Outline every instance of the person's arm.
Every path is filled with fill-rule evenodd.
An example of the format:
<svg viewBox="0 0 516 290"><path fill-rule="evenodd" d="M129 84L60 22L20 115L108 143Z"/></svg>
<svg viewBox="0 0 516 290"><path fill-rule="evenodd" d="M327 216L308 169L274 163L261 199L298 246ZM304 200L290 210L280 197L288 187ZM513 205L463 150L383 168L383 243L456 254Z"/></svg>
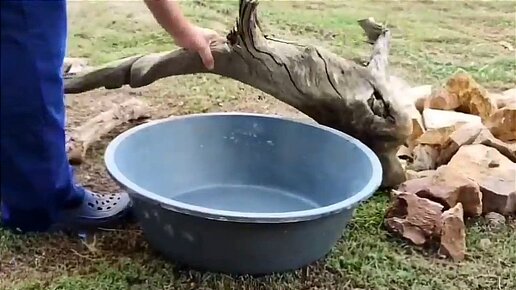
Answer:
<svg viewBox="0 0 516 290"><path fill-rule="evenodd" d="M180 37L184 34L191 30L192 24L188 20L183 14L179 5L177 1L161 0L143 0L151 12L156 20L174 39Z"/></svg>
<svg viewBox="0 0 516 290"><path fill-rule="evenodd" d="M199 27L191 23L183 14L177 1L167 0L143 0L161 27L169 33L178 45L184 48L195 51L199 54L205 66L209 69L213 69L214 65L214 61L210 47L210 41L219 35L215 31Z"/></svg>

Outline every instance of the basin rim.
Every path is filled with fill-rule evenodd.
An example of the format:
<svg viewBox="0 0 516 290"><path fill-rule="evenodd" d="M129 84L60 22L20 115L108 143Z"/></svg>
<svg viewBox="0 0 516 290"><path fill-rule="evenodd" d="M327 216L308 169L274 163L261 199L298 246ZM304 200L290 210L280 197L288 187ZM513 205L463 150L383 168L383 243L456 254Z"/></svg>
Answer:
<svg viewBox="0 0 516 290"><path fill-rule="evenodd" d="M114 138L108 145L104 154L104 162L110 176L123 187L128 190L129 194L137 198L143 198L165 209L184 214L214 220L231 222L252 223L286 223L308 221L339 213L345 210L351 210L372 196L381 185L383 173L382 167L378 157L370 148L357 139L345 133L323 125L308 123L281 116L255 113L229 112L219 112L215 113L198 113L171 117L147 122L126 130ZM119 169L115 161L115 152L119 145L126 139L137 132L154 125L181 120L211 116L233 116L266 118L292 122L326 131L336 135L352 143L362 151L371 164L372 170L370 179L366 185L354 195L336 203L322 207L307 210L293 211L281 213L255 213L221 210L179 202L151 192L139 186L127 178Z"/></svg>

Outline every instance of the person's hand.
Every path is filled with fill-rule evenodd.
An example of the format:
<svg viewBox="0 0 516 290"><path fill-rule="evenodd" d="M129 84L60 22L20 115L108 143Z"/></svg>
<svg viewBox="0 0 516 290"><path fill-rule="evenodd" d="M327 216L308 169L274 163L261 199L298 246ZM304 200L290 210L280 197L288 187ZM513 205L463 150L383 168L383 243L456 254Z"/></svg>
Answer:
<svg viewBox="0 0 516 290"><path fill-rule="evenodd" d="M194 25L190 25L187 29L182 30L179 34L174 37L175 41L179 46L189 50L197 52L201 58L204 65L210 70L214 68L214 61L212 53L210 47L211 42L219 37L218 33L210 29L199 27Z"/></svg>

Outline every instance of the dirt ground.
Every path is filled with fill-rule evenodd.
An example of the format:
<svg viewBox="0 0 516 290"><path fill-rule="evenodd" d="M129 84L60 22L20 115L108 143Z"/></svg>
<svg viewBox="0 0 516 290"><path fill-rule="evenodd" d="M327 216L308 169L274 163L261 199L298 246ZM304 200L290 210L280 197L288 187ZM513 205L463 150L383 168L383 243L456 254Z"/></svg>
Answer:
<svg viewBox="0 0 516 290"><path fill-rule="evenodd" d="M468 233L468 259L457 265L437 257L429 249L416 249L390 236L381 226L388 198L385 194L379 193L358 211L347 230L346 235L325 260L295 272L258 278L228 276L190 271L163 260L148 247L137 225L88 236L84 239L62 235L39 235L19 236L0 230L0 289L313 289L516 289L516 221L511 221L506 228L495 231L488 228L482 220L470 221ZM508 2L446 1L375 1L357 1L263 1L259 9L264 28L276 36L321 45L343 55L367 55L369 49L355 20L372 16L391 25L394 34L392 63L393 71L414 84L433 84L442 82L459 67L471 72L479 82L494 91L514 86L516 71L515 54L499 44L502 40L515 47L516 8ZM101 89L77 95L67 95L68 126L72 128L132 96L136 96L152 104L152 119L201 112L235 111L274 114L298 118L304 116L300 112L251 87L214 75L194 75L169 78L140 89L123 88L109 91ZM139 1L112 1L102 2L74 1L69 4L70 29L69 56L86 57L95 65L134 54L174 49L172 42L160 29ZM88 188L103 193L120 190L107 175L102 158L105 148L112 138L135 124L129 124L117 128L88 151L85 163L77 169L78 178ZM225 34L232 25L237 14L237 1L183 1L186 14L199 23ZM491 246L484 246L487 238Z"/></svg>

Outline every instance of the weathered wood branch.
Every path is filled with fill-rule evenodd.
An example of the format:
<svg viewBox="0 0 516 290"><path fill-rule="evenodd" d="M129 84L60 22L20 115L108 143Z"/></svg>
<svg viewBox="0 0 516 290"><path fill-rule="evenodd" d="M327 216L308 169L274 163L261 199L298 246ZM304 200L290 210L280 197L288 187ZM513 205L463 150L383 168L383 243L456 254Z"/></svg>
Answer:
<svg viewBox="0 0 516 290"><path fill-rule="evenodd" d="M211 72L205 69L199 56L195 53L181 49L171 52L132 56L91 70L67 77L65 87L66 94L79 93L103 87L111 90L126 85L134 88L148 85L158 80L172 76L201 73L211 73L231 78L259 89L292 106L309 116L319 123L342 131L362 141L377 153L383 165L385 186L392 186L404 181L405 175L396 156L397 149L405 142L412 130L410 119L395 98L395 93L389 87L389 77L387 73L390 38L390 30L370 19L358 21L374 48L369 62L364 66L353 61L344 59L320 47L298 44L271 38L263 35L258 22L256 10L258 2L253 0L241 0L239 15L235 26L226 37L217 39L212 42L212 50L215 60L215 67Z"/></svg>
<svg viewBox="0 0 516 290"><path fill-rule="evenodd" d="M89 120L80 126L71 131L67 143L67 147L68 157L70 164L75 165L81 164L87 151L91 145L116 127L130 121L150 117L149 113L150 108L144 101L134 98L132 98L120 104L115 105L110 110L103 112Z"/></svg>

